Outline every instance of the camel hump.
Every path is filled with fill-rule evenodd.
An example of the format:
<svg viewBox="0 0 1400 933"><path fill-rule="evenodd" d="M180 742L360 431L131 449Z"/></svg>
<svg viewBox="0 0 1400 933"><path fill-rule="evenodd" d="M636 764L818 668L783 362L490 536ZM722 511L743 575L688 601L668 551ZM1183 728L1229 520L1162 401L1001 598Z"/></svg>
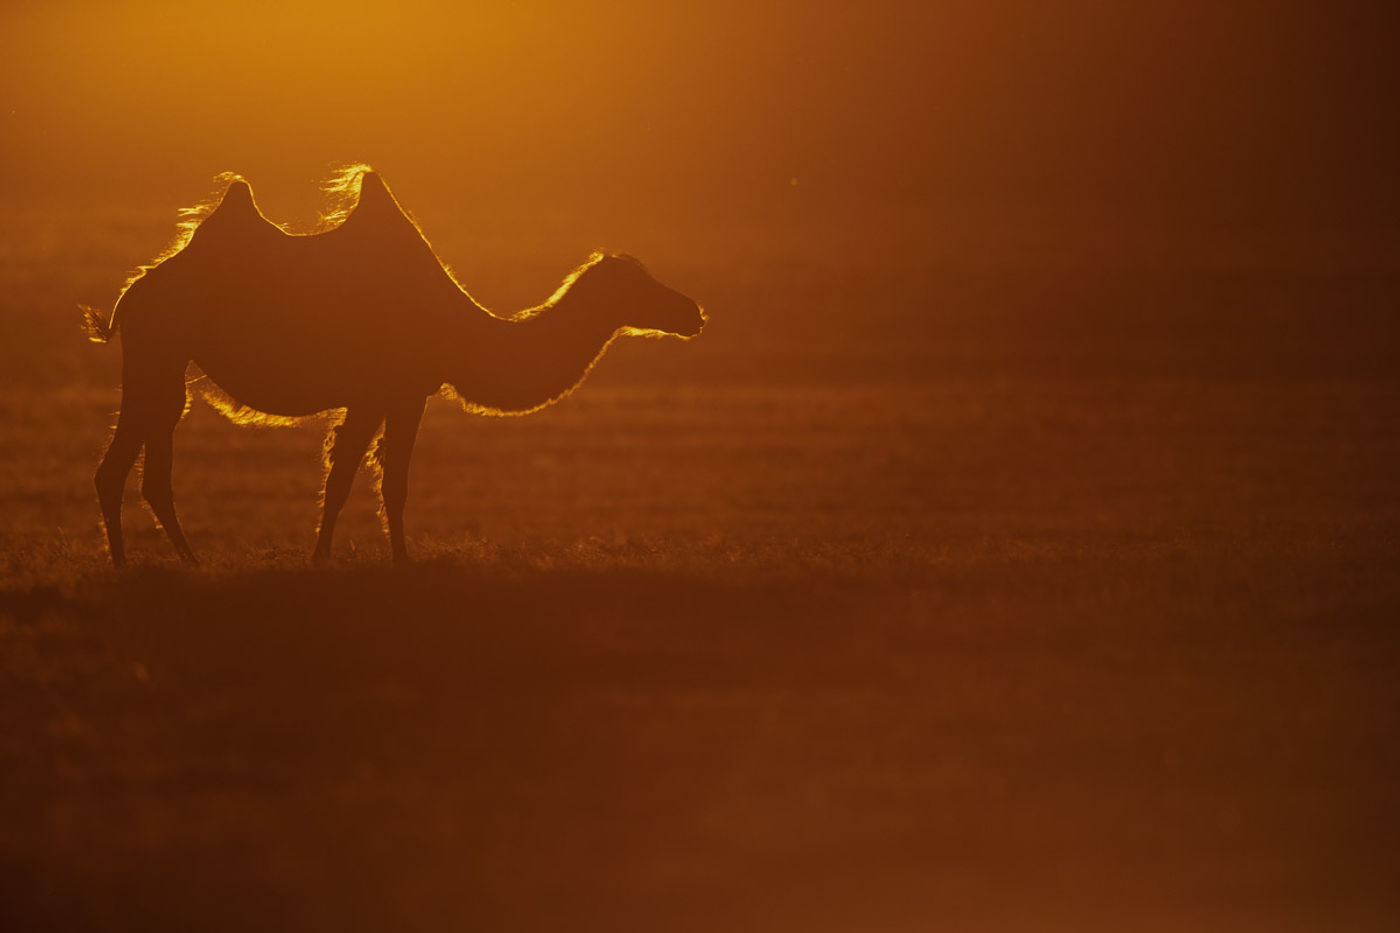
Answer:
<svg viewBox="0 0 1400 933"><path fill-rule="evenodd" d="M398 205L379 173L370 170L363 173L360 180L359 195L356 208L374 211L382 209L391 209L396 213L401 213L402 209Z"/></svg>
<svg viewBox="0 0 1400 933"><path fill-rule="evenodd" d="M218 205L202 222L199 229L222 230L255 229L268 225L256 207L250 185L242 178L235 178L229 185Z"/></svg>
<svg viewBox="0 0 1400 933"><path fill-rule="evenodd" d="M215 215L260 216L255 205L251 186L241 178L235 178L230 184L214 213Z"/></svg>
<svg viewBox="0 0 1400 933"><path fill-rule="evenodd" d="M419 242L421 234L378 173L371 170L361 175L358 199L345 224L359 235L370 235L383 242Z"/></svg>
<svg viewBox="0 0 1400 933"><path fill-rule="evenodd" d="M247 181L241 178L234 178L225 193L223 203L233 202L238 203L245 203L250 206L254 203L251 187Z"/></svg>

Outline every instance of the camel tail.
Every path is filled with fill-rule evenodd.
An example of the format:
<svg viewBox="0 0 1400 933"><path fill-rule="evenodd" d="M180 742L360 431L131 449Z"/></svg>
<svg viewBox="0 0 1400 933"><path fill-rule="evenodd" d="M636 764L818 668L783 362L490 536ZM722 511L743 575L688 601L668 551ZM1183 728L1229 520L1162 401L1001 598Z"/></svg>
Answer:
<svg viewBox="0 0 1400 933"><path fill-rule="evenodd" d="M79 308L83 315L83 330L91 342L104 344L110 341L116 330L115 318L110 323L106 316L96 309L86 305L80 305Z"/></svg>

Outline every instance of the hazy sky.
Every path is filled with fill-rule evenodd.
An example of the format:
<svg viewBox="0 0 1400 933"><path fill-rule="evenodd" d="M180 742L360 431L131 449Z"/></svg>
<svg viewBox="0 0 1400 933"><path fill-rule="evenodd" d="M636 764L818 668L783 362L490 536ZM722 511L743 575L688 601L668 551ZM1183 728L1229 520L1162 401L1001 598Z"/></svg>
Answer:
<svg viewBox="0 0 1400 933"><path fill-rule="evenodd" d="M1385 88L1399 84L1384 5L1266 2L616 3L243 2L226 6L183 2L71 3L10 1L0 7L1 171L12 203L128 198L179 205L206 193L213 174L234 169L252 179L264 208L284 219L310 220L318 202L313 183L336 161L375 163L425 223L469 210L492 223L529 218L557 225L585 216L598 231L668 232L678 244L786 239L820 253L862 248L914 256L960 243L1152 240L1282 230L1395 231L1400 210L1396 113Z"/></svg>

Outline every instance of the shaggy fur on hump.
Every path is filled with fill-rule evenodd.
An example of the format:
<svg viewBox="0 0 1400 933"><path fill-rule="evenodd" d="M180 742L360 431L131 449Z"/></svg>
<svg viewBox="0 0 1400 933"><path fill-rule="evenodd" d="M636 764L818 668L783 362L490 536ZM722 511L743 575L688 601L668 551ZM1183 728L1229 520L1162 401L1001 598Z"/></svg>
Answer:
<svg viewBox="0 0 1400 933"><path fill-rule="evenodd" d="M289 236L314 236L334 230L346 221L360 202L364 177L375 170L368 163L352 163L336 170L319 185L329 202L319 213L318 221L308 229L299 229L292 225L271 220L258 209L259 217ZM136 281L187 247L202 223L212 215L223 202L231 186L240 182L252 189L246 177L234 172L225 172L215 176L216 189L194 205L178 209L177 234L152 260L136 267L119 290L117 304ZM605 257L605 252L594 250L587 259L568 274L551 296L539 305L502 314L480 305L492 315L505 320L525 320L553 306L575 283L580 275ZM106 343L114 336L117 324L115 319L88 305L80 305L83 329L89 340L96 343ZM471 295L449 264L437 256L443 270L464 294ZM402 214L413 226L425 242L429 242L413 214L401 205L397 205ZM641 265L633 256L619 256ZM638 336L651 336L638 331Z"/></svg>

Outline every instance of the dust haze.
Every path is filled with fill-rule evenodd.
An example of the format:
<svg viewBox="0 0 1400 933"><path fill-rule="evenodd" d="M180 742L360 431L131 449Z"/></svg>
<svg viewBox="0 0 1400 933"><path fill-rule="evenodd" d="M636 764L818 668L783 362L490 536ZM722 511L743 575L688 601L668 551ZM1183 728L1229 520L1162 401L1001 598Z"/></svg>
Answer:
<svg viewBox="0 0 1400 933"><path fill-rule="evenodd" d="M1400 451L1400 194L1392 14L1381 4L1075 3L515 5L506 10L430 3L5 4L0 16L0 658L0 926L19 929L982 930L1385 930L1400 916L1389 860L1400 834L1395 753ZM694 341L618 341L568 399L524 418L481 418L434 397L423 414L405 520L412 565L394 569L368 476L360 475L340 516L332 564L312 567L325 418L286 427L241 427L197 399L175 432L175 493L200 569L183 568L133 488L123 508L130 571L111 571L92 479L121 403L121 354L82 339L78 304L110 309L131 272L173 242L181 209L220 193L220 172L248 178L266 215L306 233L323 221L323 179L355 162L373 164L471 295L491 309L538 305L591 250L630 253L710 315Z"/></svg>

